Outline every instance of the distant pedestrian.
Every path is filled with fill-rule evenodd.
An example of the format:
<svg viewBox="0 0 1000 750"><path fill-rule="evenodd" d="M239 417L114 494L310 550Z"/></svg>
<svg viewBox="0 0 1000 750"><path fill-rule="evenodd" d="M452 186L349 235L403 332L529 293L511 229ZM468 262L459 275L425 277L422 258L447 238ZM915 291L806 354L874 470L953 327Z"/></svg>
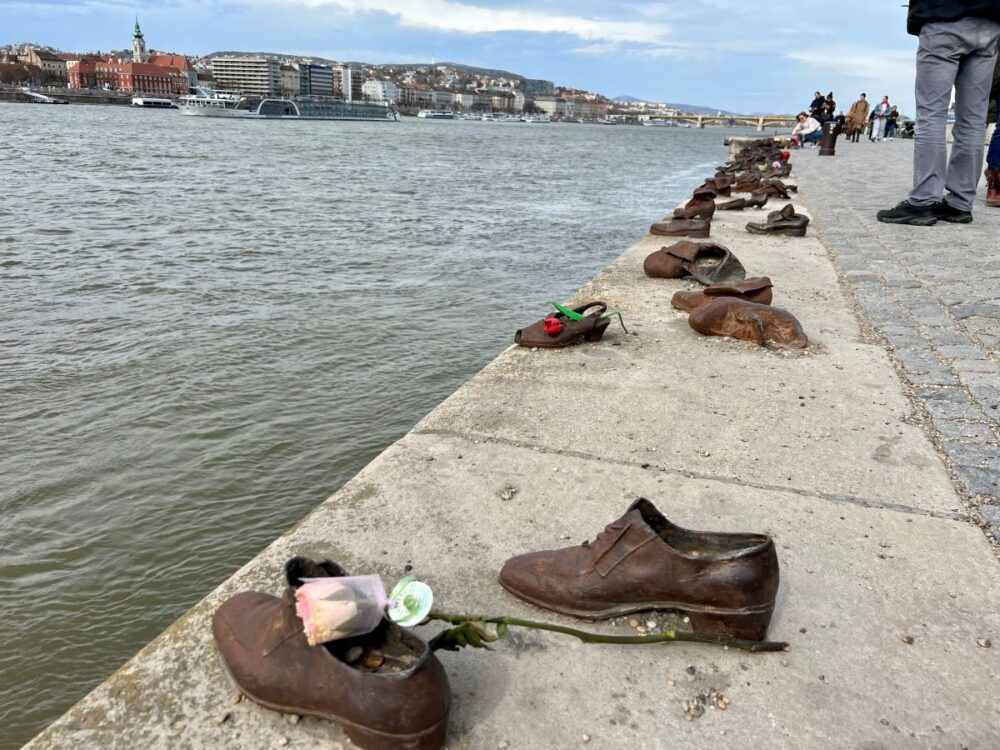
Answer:
<svg viewBox="0 0 1000 750"><path fill-rule="evenodd" d="M806 143L811 143L814 149L822 136L821 124L816 118L812 117L805 112L800 112L797 116L798 123L794 128L792 132L792 137L797 138L801 147L804 147Z"/></svg>
<svg viewBox="0 0 1000 750"><path fill-rule="evenodd" d="M872 111L873 118L872 123L872 127L871 140L878 142L882 141L886 123L891 107L888 96L884 96L881 102L874 107Z"/></svg>
<svg viewBox="0 0 1000 750"><path fill-rule="evenodd" d="M822 118L818 118L822 122L826 122L835 118L836 114L836 102L834 99L833 92L830 92L825 99L822 109Z"/></svg>
<svg viewBox="0 0 1000 750"><path fill-rule="evenodd" d="M898 121L899 115L897 106L892 106L886 119L886 127L885 136L887 140L892 141L898 126Z"/></svg>
<svg viewBox="0 0 1000 750"><path fill-rule="evenodd" d="M1000 207L1000 122L998 122L992 135L986 157L987 206ZM993 83L990 95L990 99L996 103L995 122L1000 121L1000 58L994 70Z"/></svg>
<svg viewBox="0 0 1000 750"><path fill-rule="evenodd" d="M877 212L878 221L927 226L942 220L954 223L969 223L983 160L983 147L992 78L995 69L1000 28L1000 0L910 0L907 31L920 37L916 60L916 124L913 187L908 198L893 208ZM950 160L946 144L946 128L948 108L953 87L955 91L955 122Z"/></svg>
<svg viewBox="0 0 1000 750"><path fill-rule="evenodd" d="M826 101L826 100L819 91L816 91L814 95L814 99L811 104L809 110L809 114L815 119L820 120L822 116Z"/></svg>
<svg viewBox="0 0 1000 750"><path fill-rule="evenodd" d="M859 99L849 108L847 124L848 139L857 142L867 123L869 111L869 105L865 93L861 93Z"/></svg>

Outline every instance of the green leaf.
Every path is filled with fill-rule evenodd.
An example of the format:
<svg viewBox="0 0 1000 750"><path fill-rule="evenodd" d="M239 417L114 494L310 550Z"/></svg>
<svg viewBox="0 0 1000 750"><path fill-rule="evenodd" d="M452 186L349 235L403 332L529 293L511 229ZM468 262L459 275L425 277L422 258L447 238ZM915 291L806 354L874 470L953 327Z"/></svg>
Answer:
<svg viewBox="0 0 1000 750"><path fill-rule="evenodd" d="M482 622L470 620L455 627L440 632L430 641L429 645L433 651L442 650L457 651L464 647L482 648L492 650L487 643L497 640L497 636L488 632Z"/></svg>

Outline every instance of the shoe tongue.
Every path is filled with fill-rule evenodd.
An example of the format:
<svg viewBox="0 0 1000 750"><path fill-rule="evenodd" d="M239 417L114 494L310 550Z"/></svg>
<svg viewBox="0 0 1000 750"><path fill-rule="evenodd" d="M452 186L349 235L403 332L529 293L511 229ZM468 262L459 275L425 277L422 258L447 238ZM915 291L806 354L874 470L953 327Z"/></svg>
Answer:
<svg viewBox="0 0 1000 750"><path fill-rule="evenodd" d="M786 219L790 219L794 217L794 206L790 203L782 208L780 212L782 218Z"/></svg>
<svg viewBox="0 0 1000 750"><path fill-rule="evenodd" d="M638 514L642 521L651 528L658 534L670 523L667 520L648 499L639 497L630 505L626 515L630 515L634 512Z"/></svg>

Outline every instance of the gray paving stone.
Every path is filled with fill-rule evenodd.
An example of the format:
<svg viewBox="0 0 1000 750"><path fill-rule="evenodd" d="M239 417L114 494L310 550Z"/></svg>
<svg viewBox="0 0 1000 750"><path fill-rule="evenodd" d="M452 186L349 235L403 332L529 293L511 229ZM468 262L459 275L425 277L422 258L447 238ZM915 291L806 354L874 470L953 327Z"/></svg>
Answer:
<svg viewBox="0 0 1000 750"><path fill-rule="evenodd" d="M994 471L987 469L962 465L956 465L956 472L970 494L987 496L994 498L1000 498L1000 471Z"/></svg>
<svg viewBox="0 0 1000 750"><path fill-rule="evenodd" d="M982 514L994 533L995 534L1000 534L1000 506L986 504L982 504L978 507Z"/></svg>
<svg viewBox="0 0 1000 750"><path fill-rule="evenodd" d="M937 352L941 357L963 361L971 361L980 359L982 356L982 352L979 348L969 344L964 344L960 345L950 345L936 346Z"/></svg>
<svg viewBox="0 0 1000 750"><path fill-rule="evenodd" d="M994 440L995 436L989 425L979 422L967 422L941 419L935 421L935 426L946 440L972 440L984 443Z"/></svg>
<svg viewBox="0 0 1000 750"><path fill-rule="evenodd" d="M960 320L977 316L983 316L996 318L1000 318L1000 306L989 304L972 304L970 305L958 305L953 308L953 314Z"/></svg>
<svg viewBox="0 0 1000 750"><path fill-rule="evenodd" d="M923 397L923 402L935 423L941 420L955 420L986 421L986 416L983 411L975 407L962 392L961 399L946 399L930 397Z"/></svg>

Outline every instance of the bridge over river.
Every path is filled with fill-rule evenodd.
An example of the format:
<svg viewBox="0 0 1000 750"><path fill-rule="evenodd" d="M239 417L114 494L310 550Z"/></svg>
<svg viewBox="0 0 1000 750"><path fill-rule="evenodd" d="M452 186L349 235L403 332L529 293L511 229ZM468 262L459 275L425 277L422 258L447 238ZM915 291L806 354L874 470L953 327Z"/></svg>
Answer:
<svg viewBox="0 0 1000 750"><path fill-rule="evenodd" d="M758 132L764 132L766 126L793 126L796 121L796 115L713 115L691 114L679 114L677 115L650 115L648 120L691 124L702 129L706 123L733 124L744 124L756 127Z"/></svg>

